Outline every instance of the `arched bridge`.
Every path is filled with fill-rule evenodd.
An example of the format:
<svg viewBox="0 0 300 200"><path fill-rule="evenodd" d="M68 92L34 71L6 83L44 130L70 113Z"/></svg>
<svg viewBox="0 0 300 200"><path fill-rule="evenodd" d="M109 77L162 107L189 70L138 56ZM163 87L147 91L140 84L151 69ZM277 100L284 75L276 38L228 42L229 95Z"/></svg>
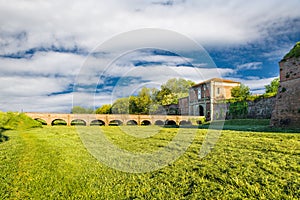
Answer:
<svg viewBox="0 0 300 200"><path fill-rule="evenodd" d="M83 125L87 126L96 125L106 125L104 126L113 125L196 125L198 120L200 120L201 116L186 116L164 115L140 115L118 114L69 114L47 113L25 113L30 117L36 120L39 120L50 126L55 124L55 122L59 121L68 126L75 125Z"/></svg>

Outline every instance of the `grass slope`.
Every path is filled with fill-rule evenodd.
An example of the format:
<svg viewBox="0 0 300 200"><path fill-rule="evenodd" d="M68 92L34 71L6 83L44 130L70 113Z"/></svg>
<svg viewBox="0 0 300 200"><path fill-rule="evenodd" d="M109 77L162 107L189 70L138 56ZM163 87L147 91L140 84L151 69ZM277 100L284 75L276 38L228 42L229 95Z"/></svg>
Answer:
<svg viewBox="0 0 300 200"><path fill-rule="evenodd" d="M199 159L199 151L207 130L203 129L197 131L197 136L187 152L176 161L164 168L157 171L140 174L132 174L114 170L100 163L90 155L84 147L74 127L45 127L41 129L36 129L20 131L7 131L10 140L0 145L0 199L129 199L243 199L247 198L254 199L300 199L300 134L228 131L224 131L213 151L203 159ZM144 139L127 135L121 132L119 127L102 127L109 139L119 146L131 151L146 151L159 148L169 142L176 133L176 129L163 128L157 135ZM139 130L144 131L144 127L134 127L137 135ZM92 131L100 127L84 127Z"/></svg>

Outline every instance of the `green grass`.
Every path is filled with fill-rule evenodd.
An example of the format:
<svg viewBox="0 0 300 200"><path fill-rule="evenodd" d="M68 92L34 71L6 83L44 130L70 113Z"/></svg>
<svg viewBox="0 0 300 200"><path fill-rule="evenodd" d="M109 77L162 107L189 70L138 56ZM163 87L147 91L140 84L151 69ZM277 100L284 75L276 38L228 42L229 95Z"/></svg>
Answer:
<svg viewBox="0 0 300 200"><path fill-rule="evenodd" d="M297 42L294 47L290 50L290 52L285 55L284 58L285 59L296 57L296 58L300 57L300 42Z"/></svg>
<svg viewBox="0 0 300 200"><path fill-rule="evenodd" d="M0 144L0 199L247 199L300 199L300 134L280 133L247 132L224 130L212 152L202 159L199 158L199 152L207 131L206 129L199 129L192 144L185 153L178 160L159 170L147 173L133 174L115 170L99 162L87 152L80 139L75 127L46 127L30 130L6 131L5 135L9 136L9 140ZM163 128L155 135L143 138L149 131L151 127L127 127L126 131L131 131L131 135L125 134L120 130L126 130L119 127L81 127L88 131L103 130L109 139L121 148L135 152L149 152L154 151L165 145L175 136L178 129L174 128ZM180 129L190 133L192 129Z"/></svg>
<svg viewBox="0 0 300 200"><path fill-rule="evenodd" d="M272 127L270 125L270 120L268 119L235 119L231 120L228 120L224 121L223 130L230 130L243 131L262 132L270 132L293 133L300 133L300 127L298 128ZM210 128L210 121L206 123L198 126L198 128L202 129L206 129ZM216 121L217 123L222 121Z"/></svg>

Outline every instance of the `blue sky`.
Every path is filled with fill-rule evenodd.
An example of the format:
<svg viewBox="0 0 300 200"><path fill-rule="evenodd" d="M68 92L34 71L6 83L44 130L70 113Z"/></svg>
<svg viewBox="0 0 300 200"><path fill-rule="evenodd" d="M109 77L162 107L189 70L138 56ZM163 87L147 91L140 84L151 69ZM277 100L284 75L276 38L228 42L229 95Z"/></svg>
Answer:
<svg viewBox="0 0 300 200"><path fill-rule="evenodd" d="M278 63L300 38L300 14L298 10L300 4L300 0L291 0L284 2L278 0L254 1L231 0L227 1L189 0L152 0L148 1L132 0L121 0L101 1L91 0L83 1L69 0L61 1L57 0L49 1L8 1L0 0L0 110L6 110L35 112L69 112L73 103L93 107L112 102L116 98L123 96L134 94L143 87L158 87L169 78L178 77L189 79L198 82L214 77L218 77L240 81L251 88L252 93L263 93L265 85L278 76ZM149 41L149 37L142 34L138 34L126 41L122 35L146 28L169 31L174 32L166 39L152 31L153 41ZM190 42L199 45L199 52L194 53L195 48L189 48L185 41L177 38L178 35L184 36ZM112 49L117 47L119 53L126 48L127 52L117 55ZM134 43L145 44L137 49ZM159 46L171 48L149 48Z"/></svg>

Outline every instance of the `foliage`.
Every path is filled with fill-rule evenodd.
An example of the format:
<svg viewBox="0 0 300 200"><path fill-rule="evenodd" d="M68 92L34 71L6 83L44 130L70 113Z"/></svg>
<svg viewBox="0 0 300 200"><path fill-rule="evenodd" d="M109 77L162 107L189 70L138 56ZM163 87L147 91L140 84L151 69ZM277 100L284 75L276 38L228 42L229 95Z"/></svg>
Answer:
<svg viewBox="0 0 300 200"><path fill-rule="evenodd" d="M137 107L138 113L141 114L148 114L149 112L149 108L152 102L151 94L151 90L149 88L143 87L139 93L137 98L133 98L131 102L134 102Z"/></svg>
<svg viewBox="0 0 300 200"><path fill-rule="evenodd" d="M129 103L130 99L127 97L123 98L120 98L115 101L112 106L112 110L111 108L113 114L130 114L129 111Z"/></svg>
<svg viewBox="0 0 300 200"><path fill-rule="evenodd" d="M177 104L179 98L188 96L189 89L192 85L196 84L195 83L189 80L186 80L182 78L171 78L173 79L169 79L166 83L161 86L161 90L157 92L155 99L158 104L163 105Z"/></svg>
<svg viewBox="0 0 300 200"><path fill-rule="evenodd" d="M233 87L231 90L231 96L235 99L240 101L245 100L246 100L246 98L250 96L250 89L249 87L244 85L245 84L241 84L240 86Z"/></svg>
<svg viewBox="0 0 300 200"><path fill-rule="evenodd" d="M265 85L265 91L266 89L265 93L268 94L272 94L274 97L277 93L280 82L279 84L279 78L277 78L273 80L272 81L269 85Z"/></svg>
<svg viewBox="0 0 300 200"><path fill-rule="evenodd" d="M228 131L224 131L211 153L202 159L199 158L199 151L208 130L198 130L193 142L183 155L179 159L165 167L154 172L132 174L114 170L96 160L87 150L80 139L75 127L44 127L46 128L27 131L8 131L9 141L1 144L0 165L0 199L299 199L300 194L299 187L300 178L299 170L300 134ZM190 135L190 129L163 128L151 137L144 139L126 134L118 127L103 127L101 129L108 139L121 148L133 152L140 152L145 153L155 151L169 144L180 129ZM132 134L139 134L147 132L149 127L129 127ZM98 127L83 127L88 131L97 133Z"/></svg>
<svg viewBox="0 0 300 200"><path fill-rule="evenodd" d="M163 113L162 109L162 105L178 104L178 98L188 96L188 91L192 84L195 84L191 81L180 78L178 79L174 78L169 80L164 84L162 85L160 90L153 88L149 88L143 87L139 92L137 96L131 96L118 99L114 102L111 109L112 113L117 114L150 114L148 113L154 114Z"/></svg>
<svg viewBox="0 0 300 200"><path fill-rule="evenodd" d="M41 127L42 127L42 124L31 118L26 115L27 114L22 113L18 113L8 112L6 113L0 112L0 129L7 130L24 130L32 128Z"/></svg>
<svg viewBox="0 0 300 200"><path fill-rule="evenodd" d="M245 101L236 101L238 102L234 102L230 103L229 110L229 114L232 118L236 119L237 118L243 118L247 115L248 111L248 103Z"/></svg>
<svg viewBox="0 0 300 200"><path fill-rule="evenodd" d="M294 47L290 50L290 52L285 55L284 58L285 59L286 59L294 57L300 57L300 42L297 42Z"/></svg>
<svg viewBox="0 0 300 200"><path fill-rule="evenodd" d="M89 108L85 108L80 106L75 106L71 109L71 113L74 114L91 114L93 113L93 109Z"/></svg>
<svg viewBox="0 0 300 200"><path fill-rule="evenodd" d="M112 110L112 105L110 104L105 104L103 105L97 109L96 109L95 113L98 114L111 114L112 113L111 108Z"/></svg>

